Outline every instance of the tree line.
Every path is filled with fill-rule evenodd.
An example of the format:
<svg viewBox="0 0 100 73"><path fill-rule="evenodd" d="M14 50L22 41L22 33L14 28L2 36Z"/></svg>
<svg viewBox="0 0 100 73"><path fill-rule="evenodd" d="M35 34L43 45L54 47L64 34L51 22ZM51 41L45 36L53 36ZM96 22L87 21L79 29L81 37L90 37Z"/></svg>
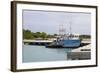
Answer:
<svg viewBox="0 0 100 73"><path fill-rule="evenodd" d="M92 37L89 35L80 35L79 38L82 39L90 39Z"/></svg>
<svg viewBox="0 0 100 73"><path fill-rule="evenodd" d="M45 39L50 38L54 38L55 35L57 35L57 34L51 35L44 32L31 32L33 31L23 29L23 39L34 39L38 38Z"/></svg>

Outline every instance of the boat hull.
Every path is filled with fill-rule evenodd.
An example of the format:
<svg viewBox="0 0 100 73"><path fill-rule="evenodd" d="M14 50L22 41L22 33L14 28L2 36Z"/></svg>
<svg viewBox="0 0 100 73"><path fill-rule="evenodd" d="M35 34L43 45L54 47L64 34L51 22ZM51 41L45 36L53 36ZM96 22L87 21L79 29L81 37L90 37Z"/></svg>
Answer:
<svg viewBox="0 0 100 73"><path fill-rule="evenodd" d="M62 43L63 43L63 47L79 47L81 42L79 41L81 40L63 40Z"/></svg>

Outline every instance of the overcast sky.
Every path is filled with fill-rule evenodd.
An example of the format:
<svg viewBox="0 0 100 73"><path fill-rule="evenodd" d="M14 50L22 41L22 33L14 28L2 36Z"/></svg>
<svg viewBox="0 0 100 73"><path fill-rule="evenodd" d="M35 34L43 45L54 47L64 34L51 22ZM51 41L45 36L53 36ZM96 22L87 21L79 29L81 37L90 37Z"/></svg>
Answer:
<svg viewBox="0 0 100 73"><path fill-rule="evenodd" d="M32 31L33 32L45 32L49 34L59 33L59 25L60 25L64 24L63 25L66 29L66 33L69 33L70 31L70 24L72 29L72 31L71 29L72 33L81 34L91 34L91 14L89 13L84 13L72 12L74 13L70 12L62 12L46 11L35 11L27 10L23 10L23 29L28 29Z"/></svg>

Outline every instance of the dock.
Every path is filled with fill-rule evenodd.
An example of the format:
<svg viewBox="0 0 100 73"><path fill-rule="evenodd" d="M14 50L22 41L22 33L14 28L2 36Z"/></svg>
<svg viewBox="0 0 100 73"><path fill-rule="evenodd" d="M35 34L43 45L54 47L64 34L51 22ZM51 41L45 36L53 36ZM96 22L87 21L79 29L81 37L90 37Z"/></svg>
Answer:
<svg viewBox="0 0 100 73"><path fill-rule="evenodd" d="M24 45L25 44L32 45L42 45L49 44L53 42L53 40L23 40Z"/></svg>
<svg viewBox="0 0 100 73"><path fill-rule="evenodd" d="M67 59L70 60L86 60L91 59L91 44L88 45L74 49L70 52L67 53Z"/></svg>

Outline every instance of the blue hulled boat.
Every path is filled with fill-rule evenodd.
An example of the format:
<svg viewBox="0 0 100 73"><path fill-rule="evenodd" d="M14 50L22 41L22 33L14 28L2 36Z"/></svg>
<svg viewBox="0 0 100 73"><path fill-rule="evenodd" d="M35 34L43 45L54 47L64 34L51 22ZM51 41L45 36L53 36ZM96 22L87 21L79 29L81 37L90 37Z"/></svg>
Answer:
<svg viewBox="0 0 100 73"><path fill-rule="evenodd" d="M68 36L67 37L65 36L63 37L56 38L58 39L56 40L52 43L48 45L46 45L46 47L53 48L75 48L80 46L81 42L79 38Z"/></svg>

